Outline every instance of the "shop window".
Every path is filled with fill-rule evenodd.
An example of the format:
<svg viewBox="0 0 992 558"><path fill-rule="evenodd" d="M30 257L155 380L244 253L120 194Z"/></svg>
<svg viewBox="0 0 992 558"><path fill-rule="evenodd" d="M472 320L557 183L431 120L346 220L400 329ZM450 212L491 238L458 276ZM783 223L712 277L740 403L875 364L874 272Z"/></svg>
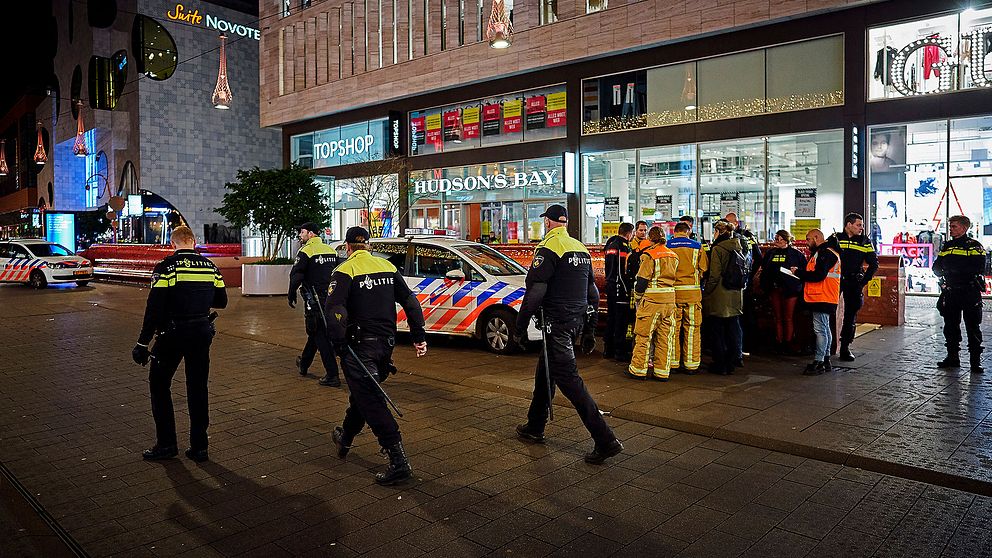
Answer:
<svg viewBox="0 0 992 558"><path fill-rule="evenodd" d="M814 133L773 137L768 140L768 228L763 237L772 239L775 232L782 229L790 231L801 240L807 230L814 227L827 232L843 228L844 200L843 130Z"/></svg>
<svg viewBox="0 0 992 558"><path fill-rule="evenodd" d="M645 117L647 101L647 72L642 70L585 81L583 89L584 109L584 133L612 132L627 129L643 128L647 125Z"/></svg>
<svg viewBox="0 0 992 558"><path fill-rule="evenodd" d="M692 122L697 119L697 105L696 62L692 62L651 69L646 72L647 105L645 126L651 127L681 124Z"/></svg>
<svg viewBox="0 0 992 558"><path fill-rule="evenodd" d="M757 139L748 139L699 145L700 177L699 186L701 218L699 225L705 238L712 238L712 223L730 213L736 213L739 223L763 239L768 237L759 233L764 229L765 209L765 172L764 141Z"/></svg>
<svg viewBox="0 0 992 558"><path fill-rule="evenodd" d="M463 267L464 263L461 258L449 250L440 247L415 245L413 276L425 278L444 278L447 272L454 270L466 271Z"/></svg>
<svg viewBox="0 0 992 558"><path fill-rule="evenodd" d="M698 61L697 65L699 82L698 89L698 116L700 121L736 118L765 113L765 51L752 51Z"/></svg>
<svg viewBox="0 0 992 558"><path fill-rule="evenodd" d="M165 28L152 18L146 16L136 15L132 29L132 52L136 58L137 72L157 81L163 81L172 76L176 69L178 61L178 51L174 40Z"/></svg>
<svg viewBox="0 0 992 558"><path fill-rule="evenodd" d="M89 0L86 2L89 27L100 28L107 28L113 25L117 14L117 2L114 0Z"/></svg>
<svg viewBox="0 0 992 558"><path fill-rule="evenodd" d="M81 100L82 76L82 69L77 65L74 69L71 79L70 86L71 111L73 119L74 120L78 119L79 112L78 111L79 106L78 104Z"/></svg>
<svg viewBox="0 0 992 558"><path fill-rule="evenodd" d="M695 176L695 147L691 145L673 146L639 150L638 197L640 218L656 225L662 225L670 232L678 218L683 215L696 215Z"/></svg>
<svg viewBox="0 0 992 558"><path fill-rule="evenodd" d="M586 0L586 13L592 13L600 11L607 9L608 0Z"/></svg>
<svg viewBox="0 0 992 558"><path fill-rule="evenodd" d="M116 52L112 58L94 56L90 58L88 75L89 95L89 104L93 109L113 110L120 98L127 78L127 54L124 50Z"/></svg>
<svg viewBox="0 0 992 558"><path fill-rule="evenodd" d="M583 155L582 159L585 197L584 201L582 229L584 233L583 241L590 243L601 243L614 234L619 222L635 222L637 203L636 162L637 154L636 150L629 150Z"/></svg>
<svg viewBox="0 0 992 558"><path fill-rule="evenodd" d="M564 86L556 86L482 100L477 100L450 106L409 112L410 140L410 154L421 155L526 141L534 141L564 137L566 133L566 94Z"/></svg>
<svg viewBox="0 0 992 558"><path fill-rule="evenodd" d="M557 22L558 18L558 4L557 0L540 0L539 11L539 24L544 25Z"/></svg>
<svg viewBox="0 0 992 558"><path fill-rule="evenodd" d="M844 52L842 35L790 44L767 49L767 112L777 112L811 109L843 104L843 84Z"/></svg>

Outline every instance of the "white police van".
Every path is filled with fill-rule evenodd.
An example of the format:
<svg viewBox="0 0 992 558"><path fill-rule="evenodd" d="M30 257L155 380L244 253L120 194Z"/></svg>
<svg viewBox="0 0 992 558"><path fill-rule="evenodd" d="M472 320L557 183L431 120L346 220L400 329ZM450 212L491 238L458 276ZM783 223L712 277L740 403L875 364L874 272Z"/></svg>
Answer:
<svg viewBox="0 0 992 558"><path fill-rule="evenodd" d="M75 282L77 286L85 286L93 277L93 267L90 261L73 253L64 246L41 239L0 240L0 282L12 282L28 284L35 288L41 289L50 284Z"/></svg>
<svg viewBox="0 0 992 558"><path fill-rule="evenodd" d="M498 354L507 354L516 348L512 342L518 310L523 300L526 269L510 258L483 244L446 237L428 236L410 236L398 238L371 238L372 254L386 259L395 265L423 306L426 332L475 337L482 340L487 349ZM401 310L398 316L398 330L408 331L405 314ZM540 334L532 322L528 328L527 339L540 339ZM346 252L344 243L334 243L335 248L343 262Z"/></svg>

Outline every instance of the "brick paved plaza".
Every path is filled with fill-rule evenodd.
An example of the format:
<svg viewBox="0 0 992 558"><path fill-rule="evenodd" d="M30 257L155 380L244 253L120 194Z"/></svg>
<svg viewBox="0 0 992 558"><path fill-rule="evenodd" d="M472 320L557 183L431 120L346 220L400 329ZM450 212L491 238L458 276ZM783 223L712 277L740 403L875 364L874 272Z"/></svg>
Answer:
<svg viewBox="0 0 992 558"><path fill-rule="evenodd" d="M406 339L397 349L398 374L385 385L406 416L400 423L416 480L398 489L375 486L369 471L385 466L373 437L365 432L345 462L336 458L328 433L342 418L348 392L317 386L315 375L301 380L292 363L304 341L301 314L286 307L283 298L245 298L231 290L232 307L222 313L212 355L210 462L199 465L183 458L157 464L141 461L140 451L154 442L145 370L129 360L147 290L100 283L88 288L36 291L14 286L0 287L0 462L43 509L40 517L6 478L0 486L0 556L71 556L69 547L52 534L62 531L91 556L710 556L992 556L992 495L990 378L933 369L940 341L931 299L913 299L908 326L876 330L857 339L858 365L821 377L799 376L804 360L750 357L742 374L729 377L675 376L666 384L624 379L621 366L592 355L580 360L580 368L627 450L604 466L586 465L581 457L592 445L572 409L559 406L546 445L524 445L513 436L513 426L523 420L536 352L498 359L464 340L435 340L426 359L414 360ZM181 372L174 388L181 445L188 425Z"/></svg>

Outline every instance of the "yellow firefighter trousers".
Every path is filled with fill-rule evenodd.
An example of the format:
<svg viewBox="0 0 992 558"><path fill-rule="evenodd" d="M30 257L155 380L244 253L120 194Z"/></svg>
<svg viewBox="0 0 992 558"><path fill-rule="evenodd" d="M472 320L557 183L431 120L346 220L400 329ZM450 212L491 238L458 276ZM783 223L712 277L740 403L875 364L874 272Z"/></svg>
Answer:
<svg viewBox="0 0 992 558"><path fill-rule="evenodd" d="M653 377L664 379L669 377L670 360L678 330L673 321L675 302L658 302L652 299L652 294L645 294L638 307L634 326L635 344L629 370L630 374L637 377L646 377L649 369L649 360L653 361Z"/></svg>
<svg viewBox="0 0 992 558"><path fill-rule="evenodd" d="M702 306L701 302L692 302L690 303L676 303L673 318L674 327L679 331L674 337L674 345L671 353L670 368L677 368L681 365L687 370L698 370L700 363L700 355L701 347L700 328L702 319L701 310Z"/></svg>

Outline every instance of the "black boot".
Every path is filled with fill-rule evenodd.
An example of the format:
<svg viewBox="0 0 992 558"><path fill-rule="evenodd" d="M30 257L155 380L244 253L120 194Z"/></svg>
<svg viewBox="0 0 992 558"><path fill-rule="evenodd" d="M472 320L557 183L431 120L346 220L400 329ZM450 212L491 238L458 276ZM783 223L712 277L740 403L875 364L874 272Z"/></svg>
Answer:
<svg viewBox="0 0 992 558"><path fill-rule="evenodd" d="M302 358L301 356L297 356L295 362L296 367L298 372L301 376L306 376L308 372L308 371L301 366L302 362Z"/></svg>
<svg viewBox="0 0 992 558"><path fill-rule="evenodd" d="M341 383L340 379L336 376L332 376L326 373L317 383L322 386L333 387L340 387Z"/></svg>
<svg viewBox="0 0 992 558"><path fill-rule="evenodd" d="M338 449L338 457L344 460L352 446L354 436L346 434L342 427L339 426L334 428L332 435L332 439Z"/></svg>
<svg viewBox="0 0 992 558"><path fill-rule="evenodd" d="M855 360L855 355L851 352L848 344L842 342L841 346L839 359L842 361L850 362Z"/></svg>
<svg viewBox="0 0 992 558"><path fill-rule="evenodd" d="M970 372L973 374L980 374L984 373L984 369L981 364L981 353L972 353L970 356Z"/></svg>
<svg viewBox="0 0 992 558"><path fill-rule="evenodd" d="M381 485L389 486L394 485L409 479L412 475L412 470L403 448L401 442L396 442L395 444L383 449L383 452L387 454L389 459L389 464L385 472L375 474L375 482Z"/></svg>
<svg viewBox="0 0 992 558"><path fill-rule="evenodd" d="M938 368L950 368L959 367L960 363L959 356L957 351L948 351L946 357L942 360L936 363Z"/></svg>
<svg viewBox="0 0 992 558"><path fill-rule="evenodd" d="M823 359L823 366L824 372L828 373L832 371L832 366L829 355ZM842 356L841 358L843 360L844 360Z"/></svg>

